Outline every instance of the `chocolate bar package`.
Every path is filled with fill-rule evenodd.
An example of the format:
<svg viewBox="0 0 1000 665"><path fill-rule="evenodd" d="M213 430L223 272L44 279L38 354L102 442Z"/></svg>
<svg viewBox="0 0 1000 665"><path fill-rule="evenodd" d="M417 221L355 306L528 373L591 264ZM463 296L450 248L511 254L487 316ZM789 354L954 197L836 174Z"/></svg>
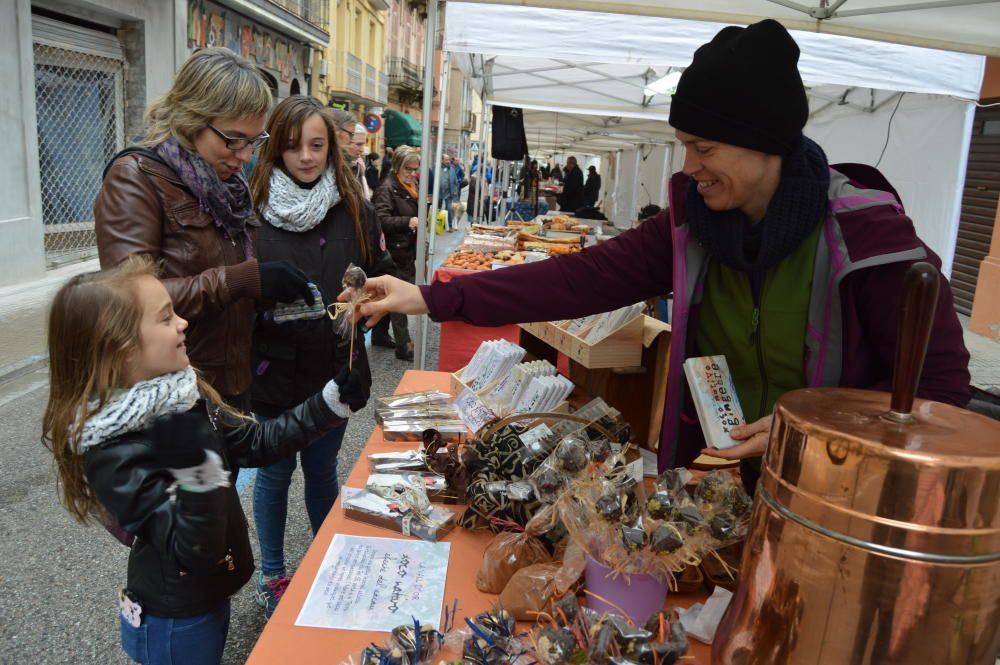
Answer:
<svg viewBox="0 0 1000 665"><path fill-rule="evenodd" d="M407 536L414 536L426 541L435 542L440 540L455 527L455 516L452 511L438 506L431 506L418 515L395 502L386 499L373 492L363 489L344 487L341 492L342 504L345 517L376 526Z"/></svg>
<svg viewBox="0 0 1000 665"><path fill-rule="evenodd" d="M440 433L444 443L460 443L465 440L468 430L463 421L459 420L388 420L383 423L383 432L384 440L388 442L423 442L423 432L432 428Z"/></svg>
<svg viewBox="0 0 1000 665"><path fill-rule="evenodd" d="M369 476L366 485L367 489L383 497L391 497L392 488L407 484L423 489L431 501L449 503L456 499L455 493L450 491L444 476L431 472L417 473L410 472L406 473L374 473Z"/></svg>
<svg viewBox="0 0 1000 665"><path fill-rule="evenodd" d="M430 471L425 453L420 450L405 450L407 451L375 453L368 455L369 470L375 473L401 473Z"/></svg>
<svg viewBox="0 0 1000 665"><path fill-rule="evenodd" d="M375 408L399 408L433 404L442 405L448 404L452 398L449 393L438 390L432 390L428 391L424 391L405 393L384 397L375 398Z"/></svg>

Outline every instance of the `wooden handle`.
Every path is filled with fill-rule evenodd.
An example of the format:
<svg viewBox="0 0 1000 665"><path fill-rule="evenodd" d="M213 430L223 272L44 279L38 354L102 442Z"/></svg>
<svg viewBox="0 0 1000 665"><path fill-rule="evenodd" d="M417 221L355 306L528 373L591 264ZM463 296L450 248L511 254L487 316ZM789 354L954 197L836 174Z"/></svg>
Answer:
<svg viewBox="0 0 1000 665"><path fill-rule="evenodd" d="M908 423L913 421L911 412L925 357L937 305L940 279L938 269L926 262L917 262L907 271L904 281L904 289L897 340L897 346L894 370L891 409L886 417L896 422Z"/></svg>

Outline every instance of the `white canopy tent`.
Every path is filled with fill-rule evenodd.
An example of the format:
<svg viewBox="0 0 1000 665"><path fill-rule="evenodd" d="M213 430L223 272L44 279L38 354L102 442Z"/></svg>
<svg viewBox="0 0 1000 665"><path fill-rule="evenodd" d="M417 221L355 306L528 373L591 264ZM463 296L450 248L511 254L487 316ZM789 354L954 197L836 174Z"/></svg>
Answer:
<svg viewBox="0 0 1000 665"><path fill-rule="evenodd" d="M528 141L543 149L604 153L670 143L673 134L665 121L669 113L669 92L650 94L650 84L689 64L696 48L714 37L723 24L653 16L467 2L448 2L444 47L482 90L486 103L524 108ZM896 187L922 238L942 257L946 274L951 269L972 116L981 85L985 60L982 56L819 33L792 31L802 51L799 67L810 97L812 116L805 132L825 147L831 162L876 163ZM617 198L625 198L634 207L635 199L623 193L632 183L616 182ZM532 125L540 111L560 114ZM672 167L679 168L682 150L673 150Z"/></svg>
<svg viewBox="0 0 1000 665"><path fill-rule="evenodd" d="M802 51L799 66L810 96L811 118L805 132L823 146L832 162L876 163L898 190L919 234L942 258L948 275L954 250L971 124L986 59L974 53L1000 53L1000 1L969 0L911 3L894 0L849 0L851 15L843 0L833 0L828 8L814 8L812 21L801 4L788 0L700 1L643 0L612 2L589 0L473 0L447 3L443 47L482 94L484 104L522 107L531 154L603 154L613 173L602 174L613 193L605 202L613 220L634 218L642 187L650 202L660 203L669 173L679 168L683 157L667 124L670 90L652 93L650 85L689 64L696 48L711 39L726 23L744 24L764 18L777 18L790 28ZM954 49L946 52L913 44Z"/></svg>

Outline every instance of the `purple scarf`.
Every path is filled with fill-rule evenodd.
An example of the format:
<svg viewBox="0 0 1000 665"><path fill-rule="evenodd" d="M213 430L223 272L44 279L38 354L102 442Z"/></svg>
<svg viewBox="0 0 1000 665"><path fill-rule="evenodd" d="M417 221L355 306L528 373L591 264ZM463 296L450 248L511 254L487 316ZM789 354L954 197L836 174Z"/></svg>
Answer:
<svg viewBox="0 0 1000 665"><path fill-rule="evenodd" d="M253 259L253 244L245 225L259 226L259 222L254 211L248 184L242 172L238 171L226 181L222 181L214 169L198 153L192 153L180 146L176 139L171 137L157 147L157 152L176 173L198 201L201 210L211 215L216 225L227 239L235 242L238 237L242 240L245 258Z"/></svg>

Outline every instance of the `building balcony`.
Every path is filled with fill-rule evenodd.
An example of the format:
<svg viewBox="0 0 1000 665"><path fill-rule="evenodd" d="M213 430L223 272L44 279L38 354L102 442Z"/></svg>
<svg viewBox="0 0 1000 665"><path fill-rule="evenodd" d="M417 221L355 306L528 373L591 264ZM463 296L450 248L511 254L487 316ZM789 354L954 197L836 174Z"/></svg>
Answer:
<svg viewBox="0 0 1000 665"><path fill-rule="evenodd" d="M462 131L473 132L476 130L476 126L477 116L471 111L467 110L463 112L462 125Z"/></svg>
<svg viewBox="0 0 1000 665"><path fill-rule="evenodd" d="M389 57L387 61L386 73L388 78L388 89L394 89L401 94L412 95L422 95L423 83L423 68L405 58L395 57Z"/></svg>
<svg viewBox="0 0 1000 665"><path fill-rule="evenodd" d="M374 99L378 99L378 78L377 71L373 65L365 63L364 68L364 94L368 97Z"/></svg>
<svg viewBox="0 0 1000 665"><path fill-rule="evenodd" d="M344 87L349 91L359 95L362 95L362 73L364 66L360 58L351 53L341 52L345 63L346 75L344 83Z"/></svg>
<svg viewBox="0 0 1000 665"><path fill-rule="evenodd" d="M270 0L270 1L311 24L325 31L328 25L328 20L329 0Z"/></svg>

